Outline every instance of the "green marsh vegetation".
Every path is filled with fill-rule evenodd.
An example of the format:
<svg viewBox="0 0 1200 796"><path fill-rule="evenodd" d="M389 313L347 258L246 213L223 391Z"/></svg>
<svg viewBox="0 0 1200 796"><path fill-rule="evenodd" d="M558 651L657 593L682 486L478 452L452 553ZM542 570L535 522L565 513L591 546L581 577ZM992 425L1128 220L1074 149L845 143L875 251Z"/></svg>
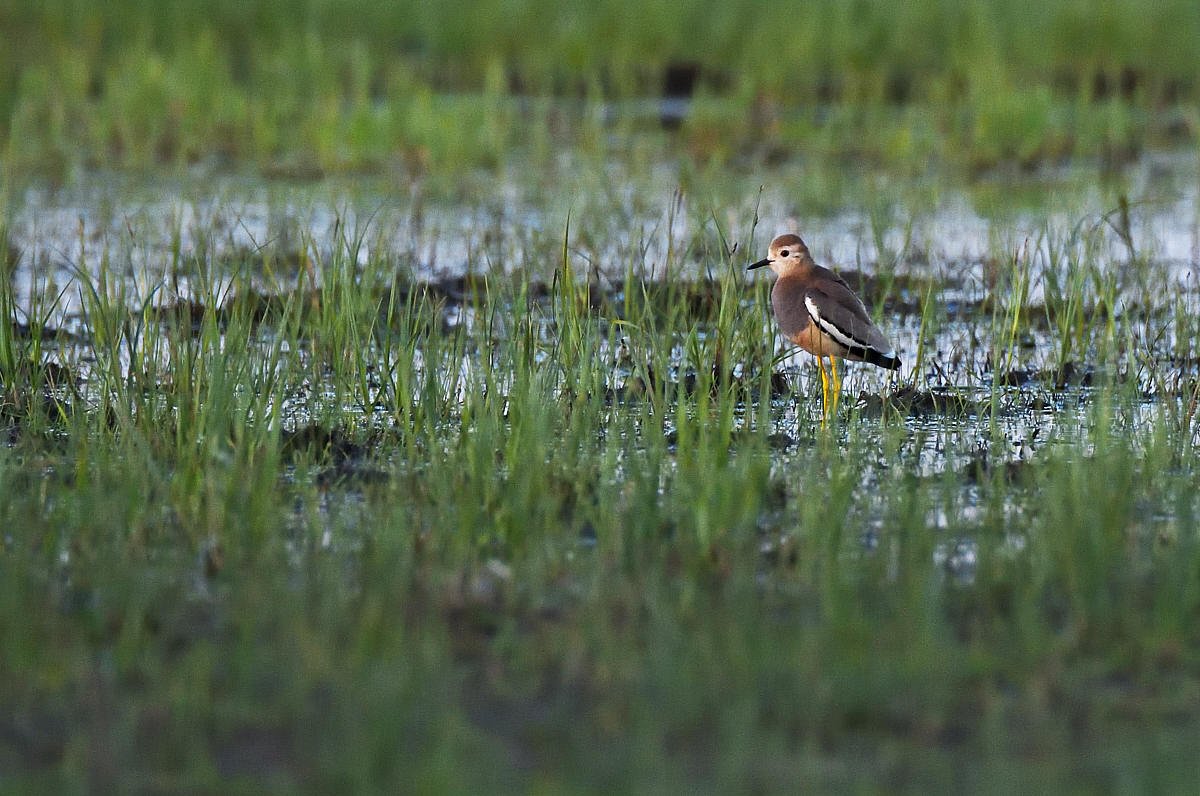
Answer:
<svg viewBox="0 0 1200 796"><path fill-rule="evenodd" d="M1017 16L1042 14L1046 35L1077 31L1075 4L970 6L960 28L991 20L996 38L987 65L912 43L947 31L924 23L917 3L861 26L819 3L783 53L822 52L824 66L799 78L760 51L777 33L748 31L744 50L719 47L721 24L756 24L734 7L684 39L672 22L634 26L614 46L586 34L615 3L579 7L580 31L513 43L527 10L493 7L393 16L381 7L313 2L300 15L275 6L113 4L110 16L69 4L3 10L25 28L17 54L4 49L5 182L0 313L0 784L9 789L481 790L1073 788L1177 790L1192 784L1200 723L1200 553L1197 534L1197 285L1172 229L1196 227L1194 153L1125 171L1109 163L965 181L959 165L1034 162L1059 151L1018 129L1020 146L985 150L973 144L985 76L1045 102L1047 119L1109 119L1102 130L1154 136L1153 111L1193 91L1192 64L1171 59L1170 37L1188 31L1190 5L1115 11L1047 51L1018 35ZM851 365L840 417L822 429L812 363L778 355L766 284L742 273L780 227L792 224L845 272L899 346L907 367L896 381ZM709 52L701 74L745 76L706 83L678 135L586 109L652 93L666 61ZM308 183L181 175L175 166L214 157L293 177L348 170L352 176ZM787 93L829 115L784 114L765 137L740 116ZM1170 14L1159 58L1138 60L1155 14ZM1132 92L1096 97L1096 74L1119 78L1126 66L1137 76ZM971 89L932 119L916 110L954 85ZM905 103L887 94L895 71L908 75ZM1080 135L1062 151L1106 155ZM900 132L926 143L874 150ZM821 69L841 82L826 96Z"/></svg>
<svg viewBox="0 0 1200 796"><path fill-rule="evenodd" d="M7 783L214 788L219 781L330 788L415 784L440 789L501 785L787 787L798 780L830 786L1182 784L1190 770L1178 753L1197 740L1196 613L1200 601L1195 512L1195 314L1171 309L1169 328L1138 312L1107 319L1099 246L1058 244L1066 286L1038 308L1016 301L1032 267L1022 253L960 322L942 307L950 279L912 288L902 273L863 288L911 357L919 328L944 376L891 385L853 371L841 419L822 430L812 368L776 365L764 284L747 284L726 230L703 211L682 209L693 231L673 246L669 269L705 262L713 279L588 284L586 245L609 220L574 214L557 235L507 236L489 256L525 260L525 269L424 282L404 274L389 257L358 255L370 232L339 234L337 247L294 261L295 286L265 293L261 286L290 259L280 255L179 256L170 279L226 287L163 300L169 277L139 292L121 276L119 250L74 284L89 333L68 335L53 319L66 291L19 291L22 269L5 282L4 308L24 321L5 327L0 359L6 444L0 451ZM975 351L955 340L972 332L986 341Z"/></svg>
<svg viewBox="0 0 1200 796"><path fill-rule="evenodd" d="M604 107L630 125L637 120L620 102L692 89L697 100L678 137L694 158L721 163L804 150L822 158L845 157L913 169L933 158L976 169L1011 161L1028 165L1072 155L1100 156L1118 164L1147 144L1195 139L1200 78L1193 45L1200 37L1200 12L1187 0L1102 5L1069 0L1000 0L963 4L925 0L897 5L849 4L828 0L804 4L731 2L629 3L624 0L510 3L493 0L440 5L338 0L158 3L136 0L106 3L6 0L0 6L7 42L0 55L0 139L10 164L58 177L94 165L144 167L218 158L258 164L272 173L297 174L401 168L439 172L506 162L518 148L547 157L560 145L608 150Z"/></svg>

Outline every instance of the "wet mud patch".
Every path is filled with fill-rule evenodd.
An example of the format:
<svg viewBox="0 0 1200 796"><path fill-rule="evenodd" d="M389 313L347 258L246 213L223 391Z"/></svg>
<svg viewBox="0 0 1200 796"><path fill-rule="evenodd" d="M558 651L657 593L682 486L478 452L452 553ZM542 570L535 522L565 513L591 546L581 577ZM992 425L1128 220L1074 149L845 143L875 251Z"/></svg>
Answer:
<svg viewBox="0 0 1200 796"><path fill-rule="evenodd" d="M1016 459L1007 459L981 448L958 470L958 474L963 482L972 485L985 484L997 479L1008 485L1030 484L1035 476L1036 464L1033 460L1020 458Z"/></svg>
<svg viewBox="0 0 1200 796"><path fill-rule="evenodd" d="M918 316L924 312L926 303L930 301L939 302L950 318L959 319L977 317L983 308L983 300L970 300L959 298L951 302L942 301L946 294L961 295L964 291L964 282L961 277L951 276L934 277L911 274L881 274L857 270L838 271L839 276L861 297L866 306L880 309L886 315L899 317Z"/></svg>
<svg viewBox="0 0 1200 796"><path fill-rule="evenodd" d="M1063 390L1069 388L1084 388L1093 386L1096 370L1094 366L1070 361L1058 367L1046 368L1014 368L1007 371L995 380L998 386L1023 388L1037 386L1055 390Z"/></svg>
<svg viewBox="0 0 1200 796"><path fill-rule="evenodd" d="M340 426L329 428L314 423L281 433L280 446L283 459L292 464L304 461L315 467L315 482L321 486L351 487L385 483L391 475L380 466L376 454L393 446L397 441L394 435L384 432L374 432L364 435Z"/></svg>
<svg viewBox="0 0 1200 796"><path fill-rule="evenodd" d="M897 414L910 417L937 417L956 418L979 417L994 414L1012 414L1031 411L1047 411L1053 406L1042 393L1031 391L1007 390L994 397L978 388L937 387L924 389L913 385L905 385L887 392L860 394L854 405L862 417L878 418L888 414Z"/></svg>
<svg viewBox="0 0 1200 796"><path fill-rule="evenodd" d="M38 703L18 707L9 702L10 709L0 721L0 760L4 765L6 771L19 773L46 769L59 765L63 759L69 734L69 723L66 709L49 704L49 700L42 700Z"/></svg>
<svg viewBox="0 0 1200 796"><path fill-rule="evenodd" d="M298 751L297 732L294 726L273 726L266 724L246 724L224 731L210 733L209 742L216 770L221 778L243 778L255 781L286 781L292 777L302 776L307 768Z"/></svg>
<svg viewBox="0 0 1200 796"><path fill-rule="evenodd" d="M76 414L81 401L78 391L79 380L71 369L53 362L41 363L39 375L21 373L18 378L7 383L0 379L0 439L7 445L14 445L29 430L45 431L65 428Z"/></svg>
<svg viewBox="0 0 1200 796"><path fill-rule="evenodd" d="M763 394L759 375L748 368L738 368L732 373L723 374L719 366L714 365L710 372L699 373L692 369L683 370L675 369L666 376L660 376L652 365L646 364L634 374L615 380L613 385L606 388L603 398L607 405L633 404L650 399L672 400L678 395L695 396L703 390L712 398L727 396L740 406L756 403ZM766 397L771 401L792 395L792 387L786 373L774 370L768 377Z"/></svg>

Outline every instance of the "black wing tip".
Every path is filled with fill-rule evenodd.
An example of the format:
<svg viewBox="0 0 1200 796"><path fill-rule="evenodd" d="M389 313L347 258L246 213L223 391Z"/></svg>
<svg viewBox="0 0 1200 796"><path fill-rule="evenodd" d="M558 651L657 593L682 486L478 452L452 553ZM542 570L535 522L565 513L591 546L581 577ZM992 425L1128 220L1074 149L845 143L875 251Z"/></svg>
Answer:
<svg viewBox="0 0 1200 796"><path fill-rule="evenodd" d="M864 354L864 360L873 365L890 370L899 370L902 366L901 360L897 356L891 355L886 355L871 349L865 349Z"/></svg>

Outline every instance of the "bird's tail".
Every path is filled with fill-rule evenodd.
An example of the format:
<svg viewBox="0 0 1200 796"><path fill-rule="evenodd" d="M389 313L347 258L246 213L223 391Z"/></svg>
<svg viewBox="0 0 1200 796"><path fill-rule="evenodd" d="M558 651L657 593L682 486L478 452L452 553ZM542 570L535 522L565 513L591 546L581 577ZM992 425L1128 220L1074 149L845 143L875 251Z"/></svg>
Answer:
<svg viewBox="0 0 1200 796"><path fill-rule="evenodd" d="M871 364L890 370L899 370L902 364L899 358L893 354L883 353L873 349L864 347L862 350L862 356L863 360Z"/></svg>

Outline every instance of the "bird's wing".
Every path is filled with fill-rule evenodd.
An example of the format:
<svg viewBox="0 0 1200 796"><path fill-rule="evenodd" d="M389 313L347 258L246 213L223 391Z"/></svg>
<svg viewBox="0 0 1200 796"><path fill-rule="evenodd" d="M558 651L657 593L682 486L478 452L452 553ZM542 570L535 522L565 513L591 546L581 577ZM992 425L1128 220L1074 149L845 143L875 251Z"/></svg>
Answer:
<svg viewBox="0 0 1200 796"><path fill-rule="evenodd" d="M892 356L892 347L881 331L872 323L862 302L839 277L832 279L823 279L818 285L810 286L804 295L804 305L813 322L828 335L843 345L852 348L866 348L887 356Z"/></svg>

